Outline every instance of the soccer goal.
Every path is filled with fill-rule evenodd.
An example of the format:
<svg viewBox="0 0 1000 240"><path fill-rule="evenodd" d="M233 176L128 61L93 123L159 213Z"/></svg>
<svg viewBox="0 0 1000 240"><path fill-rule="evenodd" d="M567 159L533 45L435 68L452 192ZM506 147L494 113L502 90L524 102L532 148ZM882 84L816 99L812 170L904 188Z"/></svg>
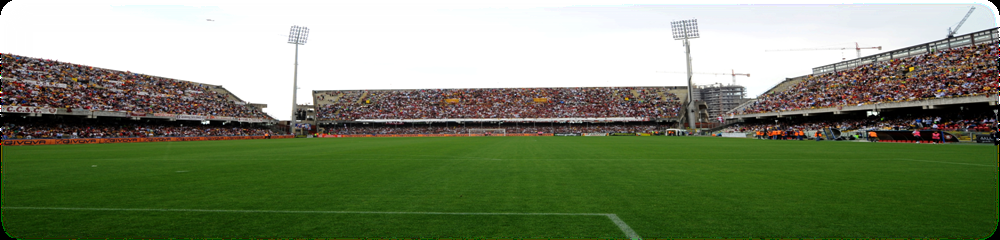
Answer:
<svg viewBox="0 0 1000 240"><path fill-rule="evenodd" d="M481 136L479 135L486 136L506 136L506 132L505 129L469 129L469 136Z"/></svg>

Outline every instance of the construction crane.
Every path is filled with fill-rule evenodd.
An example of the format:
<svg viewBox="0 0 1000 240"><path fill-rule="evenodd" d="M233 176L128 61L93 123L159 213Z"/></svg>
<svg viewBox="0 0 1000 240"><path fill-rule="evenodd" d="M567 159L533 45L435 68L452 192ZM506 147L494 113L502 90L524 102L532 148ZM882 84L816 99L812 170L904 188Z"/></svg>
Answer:
<svg viewBox="0 0 1000 240"><path fill-rule="evenodd" d="M971 15L975 9L975 7L971 7L971 8L965 16L957 25L953 30L950 26L949 28L947 37L950 38L954 37L954 35L964 23Z"/></svg>
<svg viewBox="0 0 1000 240"><path fill-rule="evenodd" d="M750 77L750 74L746 73L737 73L736 74L734 70L731 70L731 73L713 73L693 72L692 74L716 75L731 75L733 78L733 85L736 85L736 76L741 76ZM657 73L670 73L685 74L688 72L673 72L661 71L657 71Z"/></svg>
<svg viewBox="0 0 1000 240"><path fill-rule="evenodd" d="M847 50L852 48L847 47L843 47L841 48L813 48L797 49L775 50L765 50L765 52L786 51L800 51L821 50ZM874 49L881 50L882 48L881 46L873 47L860 47L856 41L855 43L856 47L853 49L857 50L857 57L860 58L861 56L861 50L864 49ZM846 61L846 58L842 59Z"/></svg>

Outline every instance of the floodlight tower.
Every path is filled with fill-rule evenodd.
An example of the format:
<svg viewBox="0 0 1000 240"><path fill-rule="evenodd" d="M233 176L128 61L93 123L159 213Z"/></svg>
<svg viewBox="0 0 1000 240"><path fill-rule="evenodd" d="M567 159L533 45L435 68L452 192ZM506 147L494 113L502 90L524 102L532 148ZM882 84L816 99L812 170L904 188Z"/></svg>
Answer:
<svg viewBox="0 0 1000 240"><path fill-rule="evenodd" d="M693 98L692 69L690 49L689 39L699 38L700 36L698 30L696 19L691 19L689 20L675 21L671 22L673 37L676 40L683 40L683 44L686 52L687 69L688 89L688 118L691 130L692 129L696 128L696 117L695 106Z"/></svg>
<svg viewBox="0 0 1000 240"><path fill-rule="evenodd" d="M293 81L293 103L291 113L292 113L290 123L290 133L294 136L296 128L296 111L297 105L296 101L297 95L297 78L298 56L298 45L304 45L307 41L309 29L305 27L295 25L291 27L289 35L288 44L295 44L295 67Z"/></svg>

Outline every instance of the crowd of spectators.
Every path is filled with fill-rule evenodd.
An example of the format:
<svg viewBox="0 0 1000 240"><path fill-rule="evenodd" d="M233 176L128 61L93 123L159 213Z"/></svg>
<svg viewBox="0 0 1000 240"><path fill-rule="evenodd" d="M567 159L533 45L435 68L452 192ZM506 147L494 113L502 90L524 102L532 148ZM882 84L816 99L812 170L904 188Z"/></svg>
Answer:
<svg viewBox="0 0 1000 240"><path fill-rule="evenodd" d="M579 88L505 88L483 89L447 89L332 91L320 93L318 102L324 102L326 96L336 96L335 102L319 105L318 118L322 120L391 119L434 119L457 118L573 118L608 117L673 118L677 116L681 105L677 97L662 87L584 87Z"/></svg>
<svg viewBox="0 0 1000 240"><path fill-rule="evenodd" d="M849 70L821 75L811 76L785 90L761 95L756 102L742 109L738 110L738 114L745 114L827 108L842 106L856 106L870 104L911 101L927 99L972 96L998 93L997 70L998 44L983 44L933 52L918 56L865 65Z"/></svg>
<svg viewBox="0 0 1000 240"><path fill-rule="evenodd" d="M492 126L482 127L477 124L463 126L459 125L446 126L442 125L372 125L330 126L325 133L330 134L341 135L354 134L468 134L470 129L504 129L506 133L528 133L532 134L541 132L544 133L648 133L656 131L661 131L667 127L663 126L650 124L626 123L611 123L605 124L568 124L536 126L528 124L516 126L512 125L508 126Z"/></svg>
<svg viewBox="0 0 1000 240"><path fill-rule="evenodd" d="M214 136L263 136L267 134L276 135L269 130L261 127L237 126L209 126L198 124L159 123L141 123L108 121L90 122L21 121L2 123L2 136L3 140L12 139L53 139L58 138L62 139L77 138L117 138L140 137L191 137Z"/></svg>
<svg viewBox="0 0 1000 240"><path fill-rule="evenodd" d="M212 90L220 87L135 73L112 70L50 60L7 54L2 55L3 66L2 73L4 79L2 85L4 96L0 98L0 104L5 106L10 105L92 110L137 112L248 118L271 118L259 109L230 100L227 95Z"/></svg>
<svg viewBox="0 0 1000 240"><path fill-rule="evenodd" d="M834 121L810 121L779 123L768 122L750 123L743 123L735 124L722 130L722 132L736 132L751 133L757 131L764 131L772 129L791 130L815 130L829 127L844 130L930 130L987 132L997 127L997 119L985 116L972 118L967 118L957 117L953 118L936 116L926 116L924 117L895 117L891 118L881 117L872 117L861 119L850 119Z"/></svg>

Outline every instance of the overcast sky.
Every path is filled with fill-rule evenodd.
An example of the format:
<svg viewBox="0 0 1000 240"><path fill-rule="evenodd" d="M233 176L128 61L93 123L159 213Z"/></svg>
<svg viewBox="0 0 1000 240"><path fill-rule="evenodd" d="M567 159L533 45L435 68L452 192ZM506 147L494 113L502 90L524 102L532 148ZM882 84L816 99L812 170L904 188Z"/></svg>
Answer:
<svg viewBox="0 0 1000 240"><path fill-rule="evenodd" d="M735 4L731 1L699 1L682 4L666 1L317 1L135 1L78 1L16 0L3 7L0 24L4 33L0 40L0 52L36 57L212 84L222 85L248 102L269 104L265 111L282 120L290 118L295 46L286 42L290 25L310 27L309 43L299 47L299 104L310 103L312 90L519 87L658 86L686 86L685 74L655 73L659 71L685 72L684 47L671 36L670 21L698 18L701 37L691 41L694 72L725 72L750 73L752 77L737 77L737 83L748 87L748 97L755 97L786 78L810 74L812 68L856 57L855 50L764 52L775 49L854 47L855 41L863 47L882 46L883 50L862 50L863 56L942 39L974 5L976 9L957 34L963 34L997 27L997 8L987 1L939 1L934 4L914 4L913 0L894 4L837 3L832 5L788 5L786 1L754 1L761 4ZM732 83L732 76L695 75L694 84Z"/></svg>

